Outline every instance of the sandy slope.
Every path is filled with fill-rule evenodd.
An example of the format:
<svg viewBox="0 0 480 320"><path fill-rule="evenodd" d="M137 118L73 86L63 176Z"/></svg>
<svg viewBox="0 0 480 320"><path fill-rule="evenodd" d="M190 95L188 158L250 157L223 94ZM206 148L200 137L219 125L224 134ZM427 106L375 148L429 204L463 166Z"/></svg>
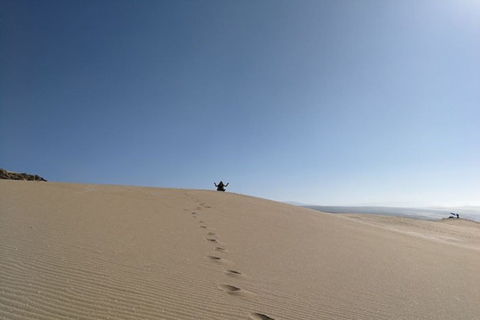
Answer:
<svg viewBox="0 0 480 320"><path fill-rule="evenodd" d="M332 215L247 196L209 191L10 181L0 181L0 318L9 319L250 319L480 319L480 235L478 225L467 221L430 222L380 216Z"/></svg>

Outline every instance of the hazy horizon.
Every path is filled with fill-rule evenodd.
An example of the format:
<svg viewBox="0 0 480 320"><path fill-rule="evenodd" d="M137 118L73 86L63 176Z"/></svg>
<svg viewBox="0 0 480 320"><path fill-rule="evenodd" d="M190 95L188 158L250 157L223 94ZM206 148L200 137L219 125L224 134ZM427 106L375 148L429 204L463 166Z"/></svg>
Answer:
<svg viewBox="0 0 480 320"><path fill-rule="evenodd" d="M451 213L459 214L459 218L477 221L480 221L480 207L442 207L430 208L424 207L420 208L416 207L396 207L374 206L311 206L309 205L304 207L319 211L337 214L371 214L393 216L417 219L426 220L439 220L451 218Z"/></svg>

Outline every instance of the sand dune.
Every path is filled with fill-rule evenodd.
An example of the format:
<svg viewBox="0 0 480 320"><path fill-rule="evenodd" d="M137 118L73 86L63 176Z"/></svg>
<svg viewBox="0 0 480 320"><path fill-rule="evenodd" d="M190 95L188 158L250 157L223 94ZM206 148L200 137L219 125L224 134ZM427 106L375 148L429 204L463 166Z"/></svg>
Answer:
<svg viewBox="0 0 480 320"><path fill-rule="evenodd" d="M242 195L210 191L14 181L0 181L0 318L7 319L255 319L259 320L314 319L480 319L480 235L478 224L460 220L435 222L369 215L334 215Z"/></svg>

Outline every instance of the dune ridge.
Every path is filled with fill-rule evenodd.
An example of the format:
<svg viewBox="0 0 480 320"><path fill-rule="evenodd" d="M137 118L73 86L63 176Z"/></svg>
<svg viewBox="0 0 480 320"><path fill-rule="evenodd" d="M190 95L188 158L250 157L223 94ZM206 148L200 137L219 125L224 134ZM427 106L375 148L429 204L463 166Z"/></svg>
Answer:
<svg viewBox="0 0 480 320"><path fill-rule="evenodd" d="M480 313L479 230L467 223L421 221L392 217L352 215L333 215L267 200L237 194L200 190L50 183L37 184L20 181L0 180L0 317L7 319L255 319L259 320L314 319L477 319Z"/></svg>

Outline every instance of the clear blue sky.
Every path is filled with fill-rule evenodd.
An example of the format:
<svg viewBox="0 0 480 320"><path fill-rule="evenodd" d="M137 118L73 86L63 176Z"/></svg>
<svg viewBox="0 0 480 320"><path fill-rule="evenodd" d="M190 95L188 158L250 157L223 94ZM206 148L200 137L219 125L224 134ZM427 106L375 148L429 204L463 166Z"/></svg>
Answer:
<svg viewBox="0 0 480 320"><path fill-rule="evenodd" d="M230 182L229 191L273 199L325 205L480 205L480 3L476 1L383 1L260 0L240 1L36 1L0 0L0 167L10 170L40 174L50 181L212 189L214 181Z"/></svg>

